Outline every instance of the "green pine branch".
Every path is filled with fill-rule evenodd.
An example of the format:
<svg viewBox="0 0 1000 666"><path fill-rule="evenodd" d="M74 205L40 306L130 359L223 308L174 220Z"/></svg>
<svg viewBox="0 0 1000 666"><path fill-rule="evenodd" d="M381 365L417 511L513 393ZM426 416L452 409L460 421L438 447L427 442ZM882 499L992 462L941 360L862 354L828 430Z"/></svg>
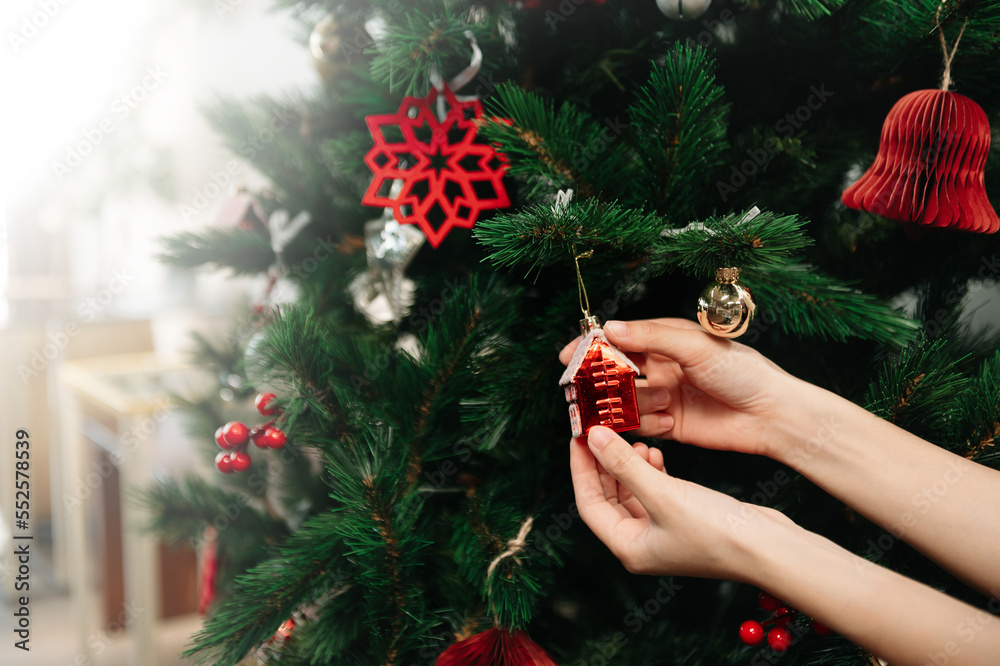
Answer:
<svg viewBox="0 0 1000 666"><path fill-rule="evenodd" d="M968 433L965 439L965 451L960 451L966 457L977 462L995 467L1000 463L1000 453L996 445L1000 440L1000 351L994 351L992 355L983 362L978 375L973 378L961 404L961 422L969 424Z"/></svg>
<svg viewBox="0 0 1000 666"><path fill-rule="evenodd" d="M289 533L284 522L271 516L243 493L229 491L198 477L188 477L181 481L170 479L162 480L140 491L139 500L148 508L151 517L146 528L168 543L200 544L203 540L206 527L222 522L226 528L217 530L220 546L243 548L245 544L263 539L282 539Z"/></svg>
<svg viewBox="0 0 1000 666"><path fill-rule="evenodd" d="M193 636L191 646L182 656L197 659L197 663L234 665L273 636L278 627L302 604L320 598L345 580L341 567L346 565L343 544L330 536L335 534L341 518L333 512L319 515L308 520L276 550L275 555L237 577L233 596L225 601L206 621L202 630Z"/></svg>
<svg viewBox="0 0 1000 666"><path fill-rule="evenodd" d="M755 270L781 266L813 242L802 231L806 221L794 215L784 215L763 211L751 217L752 210L712 218L675 230L667 230L657 246L652 258L652 265L659 269L679 269L700 278L710 278L718 268L735 266L748 273Z"/></svg>
<svg viewBox="0 0 1000 666"><path fill-rule="evenodd" d="M275 263L276 258L268 239L256 233L239 229L208 228L200 231L183 232L163 239L164 249L158 258L166 263L183 268L191 268L208 267L218 269L229 269L235 274L256 274L265 273L271 265Z"/></svg>
<svg viewBox="0 0 1000 666"><path fill-rule="evenodd" d="M429 2L425 0L407 2L403 12L398 5L381 14L385 19L384 33L374 46L364 52L372 56L370 68L372 78L394 91L400 91L409 96L426 94L430 72L434 69L446 80L468 66L472 55L471 44L465 33L471 31L480 47L487 55L484 59L484 66L488 68L498 60L500 42L495 18L486 12L473 12L468 2Z"/></svg>
<svg viewBox="0 0 1000 666"><path fill-rule="evenodd" d="M665 224L660 216L642 211L630 210L615 202L603 203L595 199L574 200L564 207L555 207L551 204L538 204L510 212L505 212L478 223L473 232L474 238L492 251L487 257L495 266L511 268L518 265L526 265L528 272L572 260L575 251L578 255L592 250L599 259L627 260L645 256L658 237Z"/></svg>
<svg viewBox="0 0 1000 666"><path fill-rule="evenodd" d="M783 11L790 15L810 20L828 16L845 5L846 0L782 0L782 2L778 3Z"/></svg>
<svg viewBox="0 0 1000 666"><path fill-rule="evenodd" d="M953 448L958 444L959 402L969 388L969 380L957 368L959 364L946 353L947 344L942 338L932 342L924 341L901 350L897 358L884 363L870 384L864 400L864 407L872 413L930 441Z"/></svg>
<svg viewBox="0 0 1000 666"><path fill-rule="evenodd" d="M638 92L636 101L629 109L632 133L637 137L636 150L642 167L634 180L641 199L668 210L678 219L690 219L699 185L704 183L721 160L728 147L726 118L730 108L723 98L723 87L716 82L714 74L715 65L706 49L678 42L662 64L654 65L647 82Z"/></svg>
<svg viewBox="0 0 1000 666"><path fill-rule="evenodd" d="M572 103L566 101L556 109L553 101L509 83L497 87L487 104L488 111L495 118L482 121L479 133L485 139L495 144L509 162L509 174L528 183L528 198L547 198L562 189L572 189L581 197L602 197L606 192L624 191L631 157L618 137L623 131L621 120L613 117L601 123Z"/></svg>
<svg viewBox="0 0 1000 666"><path fill-rule="evenodd" d="M836 278L823 274L806 264L785 264L756 270L740 276L740 280L750 287L758 303L758 328L766 328L777 323L785 333L841 341L853 337L899 346L915 341L920 331L920 325L880 302L874 296L862 293Z"/></svg>

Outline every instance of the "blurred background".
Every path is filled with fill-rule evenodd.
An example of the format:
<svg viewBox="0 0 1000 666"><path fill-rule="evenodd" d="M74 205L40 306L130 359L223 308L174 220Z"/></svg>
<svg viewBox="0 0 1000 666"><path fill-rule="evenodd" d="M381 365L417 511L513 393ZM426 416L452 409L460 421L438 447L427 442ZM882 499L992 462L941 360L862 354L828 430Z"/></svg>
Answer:
<svg viewBox="0 0 1000 666"><path fill-rule="evenodd" d="M256 188L262 181L247 162L223 148L202 110L218 99L305 89L319 85L306 45L307 33L286 14L272 13L266 0L160 0L154 3L123 0L7 0L0 11L5 88L0 271L0 507L0 591L5 608L0 663L43 665L182 663L177 655L198 625L196 552L188 548L167 549L139 532L128 497L130 487L191 464L184 432L166 405L167 392L196 394L210 384L184 363L191 330L218 332L262 287L256 281L176 270L156 261L162 235L207 226L240 185ZM29 434L29 500L15 496L15 440ZM30 652L15 648L22 595L28 598ZM29 545L29 578L21 578L15 547ZM15 501L26 501L27 521L16 524Z"/></svg>

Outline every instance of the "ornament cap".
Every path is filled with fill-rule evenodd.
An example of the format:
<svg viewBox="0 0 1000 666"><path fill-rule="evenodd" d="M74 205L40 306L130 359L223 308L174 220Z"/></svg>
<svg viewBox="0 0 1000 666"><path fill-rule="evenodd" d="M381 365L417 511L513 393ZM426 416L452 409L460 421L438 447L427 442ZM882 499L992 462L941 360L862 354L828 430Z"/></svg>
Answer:
<svg viewBox="0 0 1000 666"><path fill-rule="evenodd" d="M721 267L716 270L715 275L716 281L723 284L733 284L737 282L739 278L740 271L738 267Z"/></svg>
<svg viewBox="0 0 1000 666"><path fill-rule="evenodd" d="M595 329L602 327L599 317L591 315L587 312L584 313L584 318L580 320L580 325L581 335L585 336Z"/></svg>

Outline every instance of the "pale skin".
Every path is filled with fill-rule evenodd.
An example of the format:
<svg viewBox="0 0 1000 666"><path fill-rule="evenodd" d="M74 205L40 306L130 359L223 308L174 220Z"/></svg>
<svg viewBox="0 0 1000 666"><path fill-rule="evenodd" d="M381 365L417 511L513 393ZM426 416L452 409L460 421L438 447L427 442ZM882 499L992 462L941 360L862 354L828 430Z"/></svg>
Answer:
<svg viewBox="0 0 1000 666"><path fill-rule="evenodd" d="M710 336L692 321L666 320L606 323L606 337L634 360L645 378L636 382L641 434L704 447L768 456L789 466L989 597L989 609L1000 611L1000 474L924 441L832 393L791 376L748 346ZM639 443L632 446L608 428L593 427L587 437L571 440L571 470L578 509L584 521L632 573L685 575L733 580L758 586L896 666L933 664L970 665L1000 664L1000 619L913 580L875 565L802 528L776 510L751 504L665 473L662 451ZM574 340L559 356L567 364L576 345Z"/></svg>

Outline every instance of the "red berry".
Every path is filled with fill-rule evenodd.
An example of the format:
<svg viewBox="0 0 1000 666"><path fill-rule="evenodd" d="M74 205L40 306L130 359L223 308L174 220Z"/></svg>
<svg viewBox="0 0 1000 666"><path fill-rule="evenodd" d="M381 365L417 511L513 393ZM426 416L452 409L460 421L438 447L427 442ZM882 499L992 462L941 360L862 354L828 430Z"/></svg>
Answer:
<svg viewBox="0 0 1000 666"><path fill-rule="evenodd" d="M830 628L814 619L811 622L812 629L815 633L820 636L831 636L834 632Z"/></svg>
<svg viewBox="0 0 1000 666"><path fill-rule="evenodd" d="M223 438L231 447L236 448L242 447L247 443L249 436L249 429L242 423L233 421L226 424L223 430Z"/></svg>
<svg viewBox="0 0 1000 666"><path fill-rule="evenodd" d="M245 451L239 451L230 455L230 463L233 471L238 472L244 472L251 466L251 458Z"/></svg>
<svg viewBox="0 0 1000 666"><path fill-rule="evenodd" d="M265 432L264 437L268 446L271 448L276 449L282 448L285 444L287 440L285 433L279 429L275 428L268 428Z"/></svg>
<svg viewBox="0 0 1000 666"><path fill-rule="evenodd" d="M266 437L266 433L268 429L261 429L254 433L251 438L255 446L262 449L267 448L268 445Z"/></svg>
<svg viewBox="0 0 1000 666"><path fill-rule="evenodd" d="M767 637L768 645L776 652L784 652L791 644L792 640L792 636L789 630L784 628L773 628L768 632Z"/></svg>
<svg viewBox="0 0 1000 666"><path fill-rule="evenodd" d="M276 633L284 638L288 638L291 634L295 626L295 621L291 618L282 623L278 629Z"/></svg>
<svg viewBox="0 0 1000 666"><path fill-rule="evenodd" d="M224 427L220 426L215 433L215 440L219 447L223 449L230 449L233 447L224 439Z"/></svg>
<svg viewBox="0 0 1000 666"><path fill-rule="evenodd" d="M774 611L785 604L775 597L765 591L761 591L759 594L758 601L761 608L766 611Z"/></svg>
<svg viewBox="0 0 1000 666"><path fill-rule="evenodd" d="M232 473L233 469L229 453L221 452L215 457L215 464L219 471L225 474Z"/></svg>
<svg viewBox="0 0 1000 666"><path fill-rule="evenodd" d="M255 402L255 406L259 414L266 416L270 416L276 413L277 409L269 406L276 396L272 393L265 393L257 396Z"/></svg>
<svg viewBox="0 0 1000 666"><path fill-rule="evenodd" d="M741 641L750 646L756 645L763 641L765 637L764 629L760 623L752 620L748 620L742 624L739 629L739 634Z"/></svg>

